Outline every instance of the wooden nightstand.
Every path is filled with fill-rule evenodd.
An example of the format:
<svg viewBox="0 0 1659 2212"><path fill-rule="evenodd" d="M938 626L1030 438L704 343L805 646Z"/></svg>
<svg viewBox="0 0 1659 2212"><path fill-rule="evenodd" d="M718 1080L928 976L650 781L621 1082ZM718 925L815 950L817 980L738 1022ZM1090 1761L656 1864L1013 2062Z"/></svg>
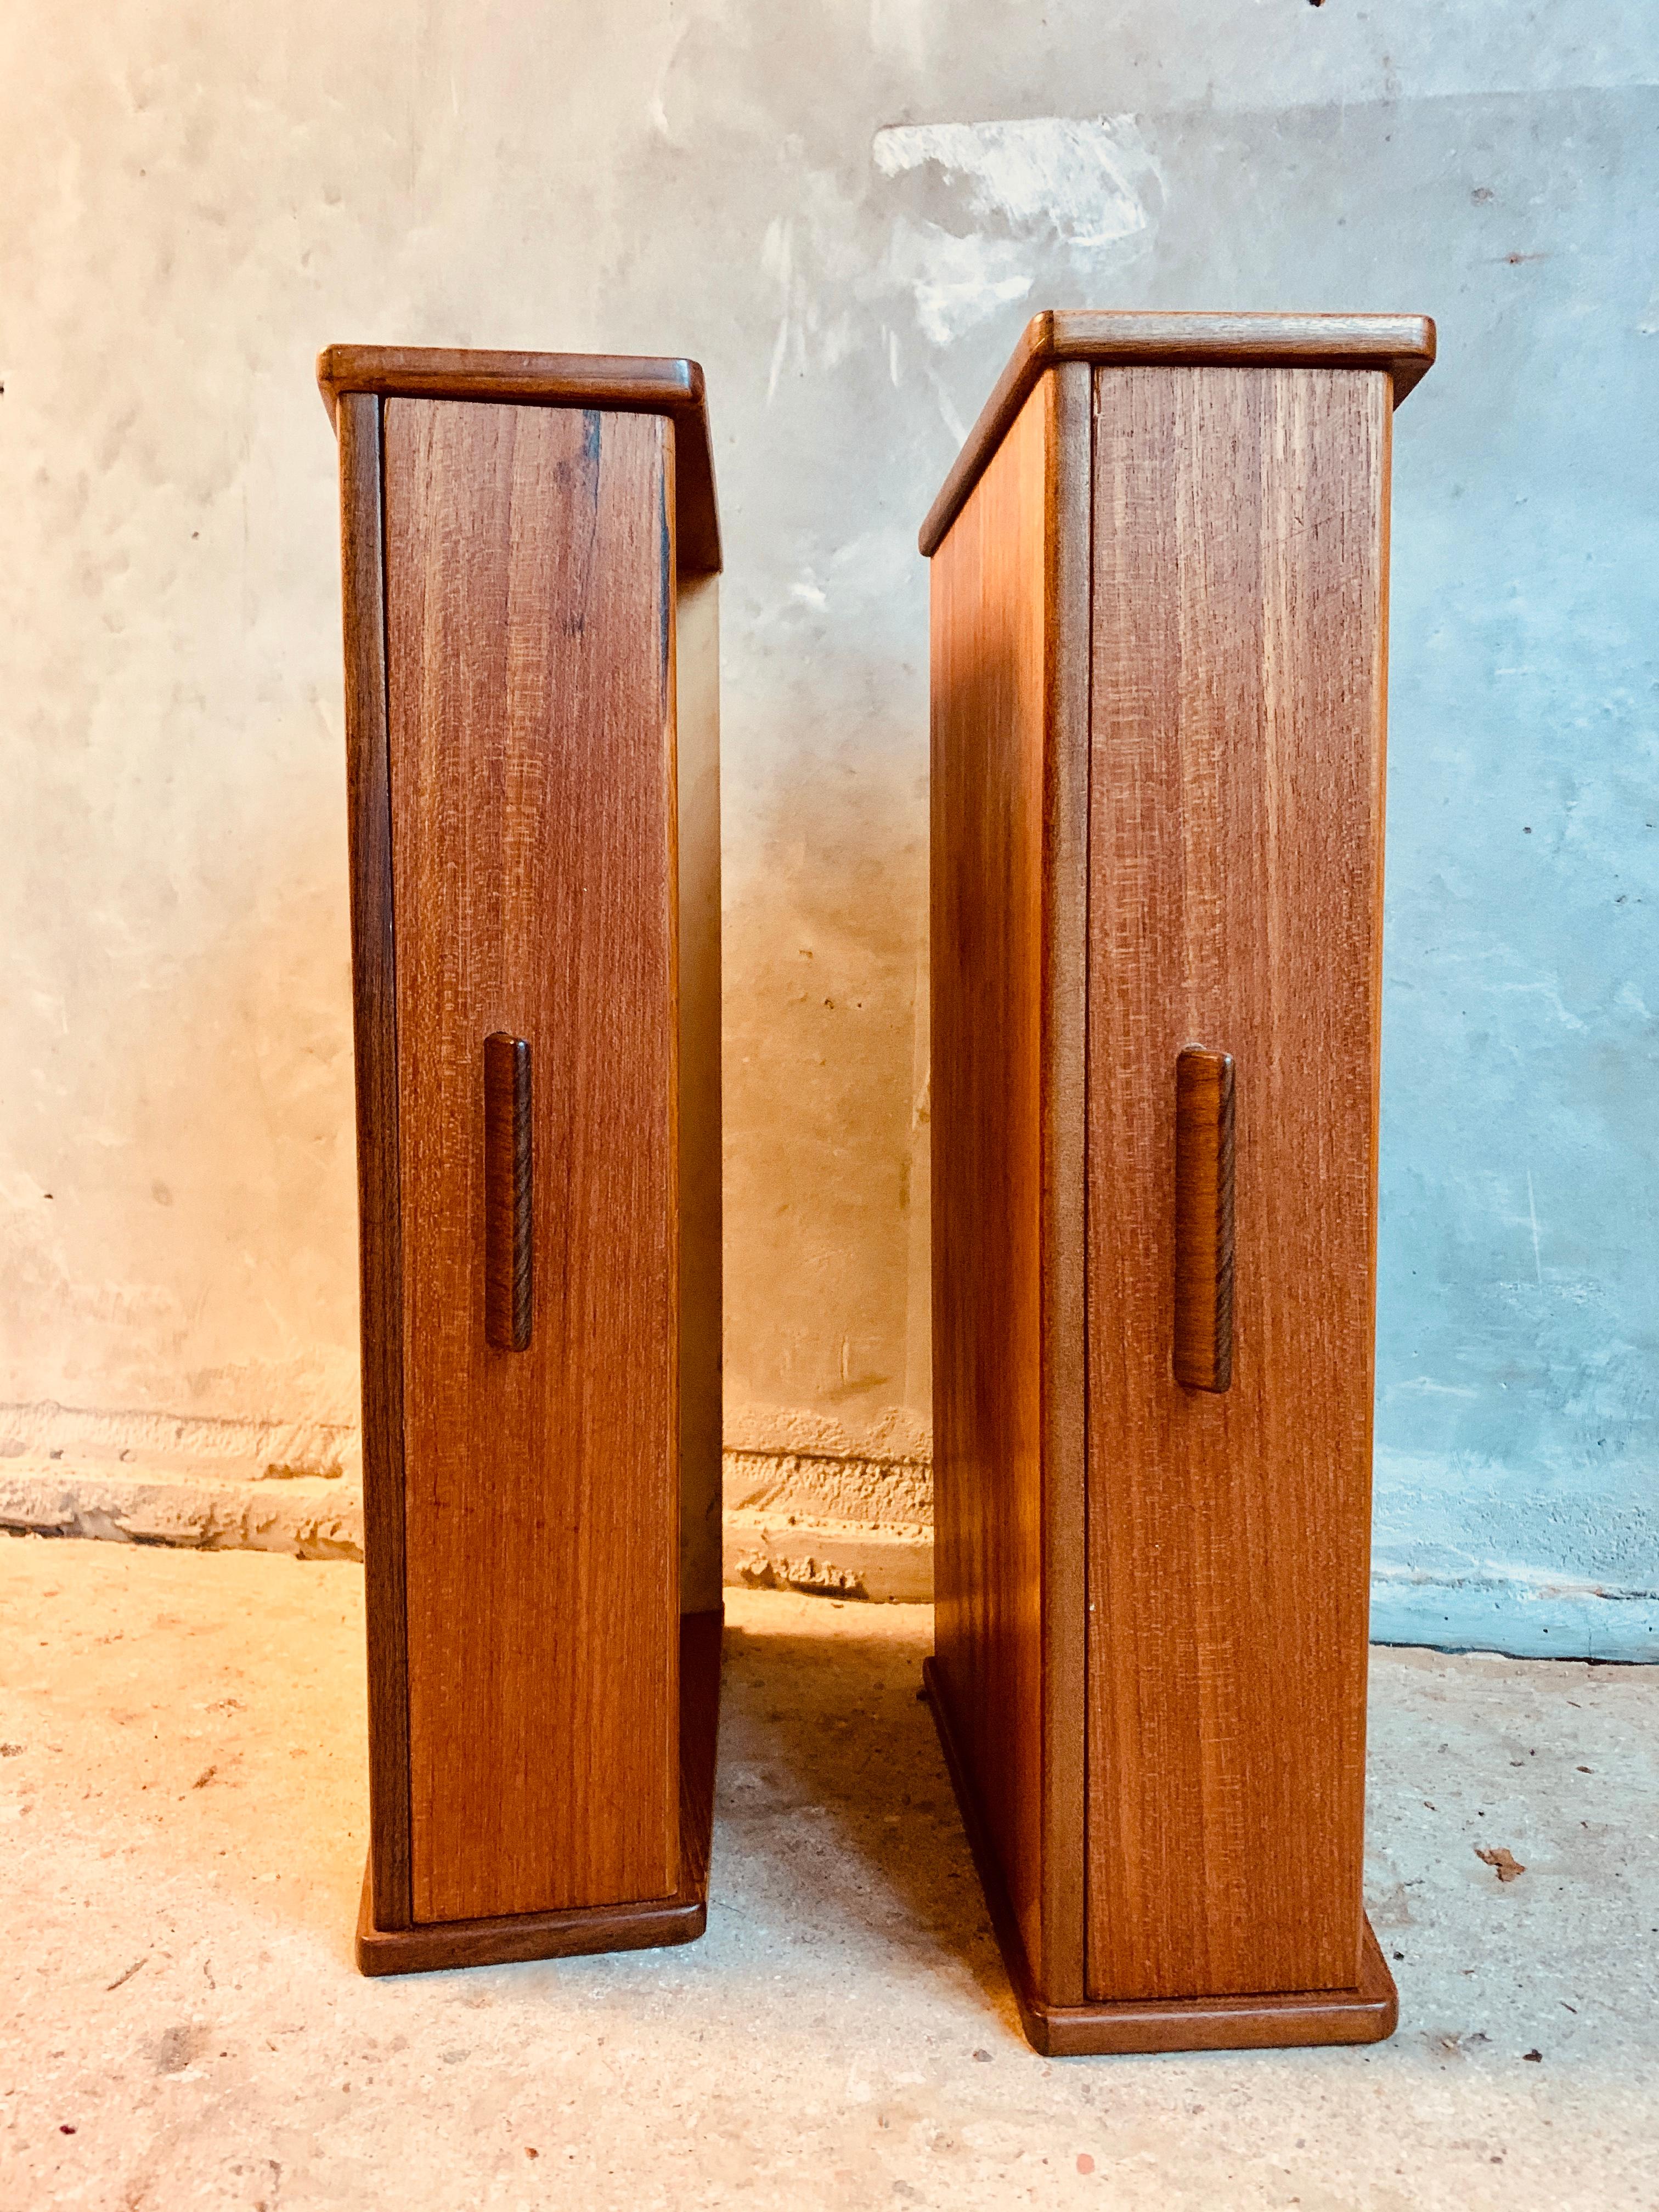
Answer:
<svg viewBox="0 0 1659 2212"><path fill-rule="evenodd" d="M1395 1993L1362 1910L1390 432L1393 408L1433 360L1433 325L1420 318L1053 313L1034 319L951 474L921 536L932 565L933 1191L937 1655L928 1671L933 1702L1030 2039L1052 2053L1377 2040L1394 2028Z"/></svg>
<svg viewBox="0 0 1659 2212"><path fill-rule="evenodd" d="M720 1225L717 523L701 370L685 362L331 347L318 373L340 437L361 1223L372 1825L357 1960L376 1974L689 1940L704 1928L720 1644Z"/></svg>

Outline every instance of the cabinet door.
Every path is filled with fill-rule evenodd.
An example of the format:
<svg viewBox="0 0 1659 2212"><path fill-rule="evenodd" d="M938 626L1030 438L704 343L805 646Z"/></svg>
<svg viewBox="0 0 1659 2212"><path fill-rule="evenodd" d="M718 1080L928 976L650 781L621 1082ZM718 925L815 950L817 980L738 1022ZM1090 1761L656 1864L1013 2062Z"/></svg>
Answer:
<svg viewBox="0 0 1659 2212"><path fill-rule="evenodd" d="M678 1882L677 1025L674 927L672 428L659 417L565 409L392 398L385 405L386 573L402 1219L411 1867L416 1923L653 1899ZM498 1031L529 1043L534 1267L528 1345L495 1348L485 1332L484 1039Z"/></svg>
<svg viewBox="0 0 1659 2212"><path fill-rule="evenodd" d="M1090 1394L1087 1991L1093 1998L1158 1998L1352 1987L1358 1979L1367 1631L1389 381L1382 372L1146 367L1097 372L1091 716L1089 1112ZM1236 1162L1231 1382L1223 1392L1183 1386L1174 1376L1176 1055L1193 1044L1234 1060Z"/></svg>

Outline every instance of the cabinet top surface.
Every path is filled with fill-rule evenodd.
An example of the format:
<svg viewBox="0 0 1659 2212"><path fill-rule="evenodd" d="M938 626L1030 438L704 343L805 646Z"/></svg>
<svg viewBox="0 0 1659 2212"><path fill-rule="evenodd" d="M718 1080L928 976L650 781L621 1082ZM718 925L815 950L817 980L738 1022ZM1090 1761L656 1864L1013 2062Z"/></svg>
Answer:
<svg viewBox="0 0 1659 2212"><path fill-rule="evenodd" d="M928 558L938 550L987 465L1044 370L1061 362L1084 362L1103 366L1162 365L1224 368L1335 368L1380 371L1391 374L1396 404L1433 364L1436 347L1435 325L1426 317L1400 314L1341 314L1194 312L1147 313L1087 309L1046 311L1031 319L942 486L920 533L920 550Z"/></svg>
<svg viewBox="0 0 1659 2212"><path fill-rule="evenodd" d="M331 420L339 398L349 393L516 404L557 405L666 415L677 423L678 564L684 573L714 573L722 566L703 371L697 362L679 358L336 344L325 348L317 358L318 383Z"/></svg>

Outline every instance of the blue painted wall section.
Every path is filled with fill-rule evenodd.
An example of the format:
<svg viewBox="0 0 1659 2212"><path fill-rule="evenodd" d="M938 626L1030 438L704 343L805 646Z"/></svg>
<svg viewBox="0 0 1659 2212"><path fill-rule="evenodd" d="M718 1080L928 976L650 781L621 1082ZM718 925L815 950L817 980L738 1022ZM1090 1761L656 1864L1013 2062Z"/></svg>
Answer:
<svg viewBox="0 0 1659 2212"><path fill-rule="evenodd" d="M1455 264L1413 224L1442 315L1443 362L1398 422L1387 952L1374 1625L1379 1637L1631 1659L1659 1657L1659 94L1649 90L1475 102L1401 118L1424 162L1465 202Z"/></svg>

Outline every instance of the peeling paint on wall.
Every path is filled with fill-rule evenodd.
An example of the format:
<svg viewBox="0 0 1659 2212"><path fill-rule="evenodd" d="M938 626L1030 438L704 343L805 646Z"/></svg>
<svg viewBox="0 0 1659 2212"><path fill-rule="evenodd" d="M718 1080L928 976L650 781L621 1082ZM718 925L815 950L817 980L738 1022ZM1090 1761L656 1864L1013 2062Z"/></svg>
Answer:
<svg viewBox="0 0 1659 2212"><path fill-rule="evenodd" d="M888 126L875 133L872 147L876 167L886 177L935 167L950 185L961 186L968 214L984 222L1000 221L1025 238L1051 237L1072 247L1113 246L1150 233L1160 179L1156 161L1131 116L1086 120L1061 117L981 123Z"/></svg>
<svg viewBox="0 0 1659 2212"><path fill-rule="evenodd" d="M1097 276L1152 249L1161 182L1155 159L1131 116L1085 121L1053 117L1019 121L889 126L876 132L872 143L873 162L881 177L931 179L942 188L945 220L921 220L902 213L894 217L886 265L895 288L911 295L922 336L933 346L945 347L1001 310L1030 300L1034 278L1033 246L1064 249L1076 266Z"/></svg>

